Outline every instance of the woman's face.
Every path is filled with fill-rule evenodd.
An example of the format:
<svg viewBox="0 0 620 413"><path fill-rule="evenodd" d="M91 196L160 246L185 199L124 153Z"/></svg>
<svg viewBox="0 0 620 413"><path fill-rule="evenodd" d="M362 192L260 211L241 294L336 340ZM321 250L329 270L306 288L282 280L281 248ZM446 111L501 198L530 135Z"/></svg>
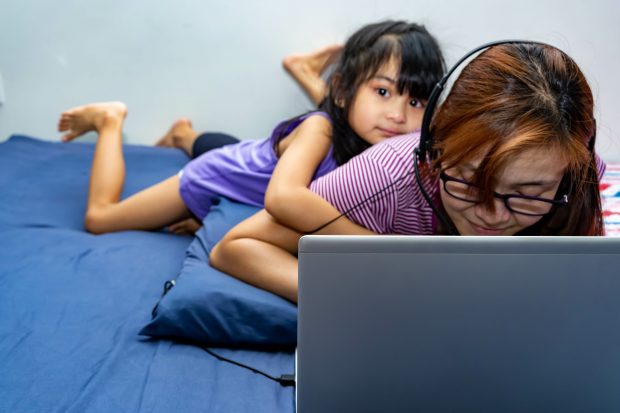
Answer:
<svg viewBox="0 0 620 413"><path fill-rule="evenodd" d="M533 196L550 199L554 199L567 165L557 151L536 149L525 152L517 156L498 174L497 187L492 189L498 194L513 194ZM440 192L441 200L448 215L461 235L485 235L490 236L513 235L539 221L543 217L537 216L531 216L515 213L508 210L503 200L495 198L495 211L489 210L485 205L468 202L457 199L447 193L441 184ZM482 159L465 162L444 171L447 175L463 180L470 181Z"/></svg>

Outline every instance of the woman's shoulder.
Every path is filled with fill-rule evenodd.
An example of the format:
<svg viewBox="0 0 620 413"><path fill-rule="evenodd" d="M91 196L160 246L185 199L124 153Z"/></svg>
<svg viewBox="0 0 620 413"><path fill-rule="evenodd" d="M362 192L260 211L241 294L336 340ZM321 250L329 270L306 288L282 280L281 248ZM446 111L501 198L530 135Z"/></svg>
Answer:
<svg viewBox="0 0 620 413"><path fill-rule="evenodd" d="M412 150L419 145L420 139L420 130L416 130L416 131L406 134L387 139L380 143L390 147L394 148L395 151L400 152Z"/></svg>
<svg viewBox="0 0 620 413"><path fill-rule="evenodd" d="M411 133L387 139L375 145L363 152L360 156L367 157L377 163L381 164L388 169L396 169L400 171L404 169L410 170L414 160L414 150L419 144L420 133L417 131Z"/></svg>
<svg viewBox="0 0 620 413"><path fill-rule="evenodd" d="M379 154L384 151L402 154L409 154L419 145L420 137L419 129L415 131L407 134L386 139L369 149Z"/></svg>

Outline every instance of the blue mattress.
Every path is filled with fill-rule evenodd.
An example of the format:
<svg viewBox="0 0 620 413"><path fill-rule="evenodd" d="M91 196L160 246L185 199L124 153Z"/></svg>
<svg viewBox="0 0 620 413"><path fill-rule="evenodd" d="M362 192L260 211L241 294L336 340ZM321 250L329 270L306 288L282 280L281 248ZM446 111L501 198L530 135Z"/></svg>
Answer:
<svg viewBox="0 0 620 413"><path fill-rule="evenodd" d="M14 136L0 146L0 411L5 412L288 412L294 411L294 388L282 386L259 375L214 358L199 347L168 340L152 340L136 334L150 319L152 308L161 295L164 282L177 276L192 238L160 232L131 231L95 236L83 231L83 219L93 145L84 143L60 144L22 136ZM127 175L124 196L176 173L188 160L177 150L127 145L126 149ZM295 371L292 352L213 349L223 356L251 365L277 376Z"/></svg>

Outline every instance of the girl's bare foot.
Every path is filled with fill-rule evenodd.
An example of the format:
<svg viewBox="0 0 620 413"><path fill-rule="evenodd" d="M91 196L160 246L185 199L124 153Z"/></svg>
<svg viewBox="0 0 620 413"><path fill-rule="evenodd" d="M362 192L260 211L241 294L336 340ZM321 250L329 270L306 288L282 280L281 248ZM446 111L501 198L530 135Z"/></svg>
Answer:
<svg viewBox="0 0 620 413"><path fill-rule="evenodd" d="M66 132L61 139L64 143L70 141L90 131L99 131L108 122L115 122L122 123L127 113L127 108L125 104L121 102L104 102L100 103L95 103L77 107L68 110L62 113L58 123L58 132Z"/></svg>
<svg viewBox="0 0 620 413"><path fill-rule="evenodd" d="M192 150L194 142L199 135L193 128L192 122L186 118L177 119L166 134L156 142L155 146L169 147L173 147L181 149L189 156L192 157Z"/></svg>
<svg viewBox="0 0 620 413"><path fill-rule="evenodd" d="M335 61L341 53L343 46L338 44L333 44L306 54L299 54L287 56L282 62L284 67L291 75L304 89L314 102L318 104L323 100L326 89L326 85L321 76L325 69Z"/></svg>
<svg viewBox="0 0 620 413"><path fill-rule="evenodd" d="M339 55L343 48L343 45L339 44L333 44L305 54L297 54L288 56L284 58L283 63L284 68L294 76L300 71L307 73L314 76L320 76L323 72Z"/></svg>

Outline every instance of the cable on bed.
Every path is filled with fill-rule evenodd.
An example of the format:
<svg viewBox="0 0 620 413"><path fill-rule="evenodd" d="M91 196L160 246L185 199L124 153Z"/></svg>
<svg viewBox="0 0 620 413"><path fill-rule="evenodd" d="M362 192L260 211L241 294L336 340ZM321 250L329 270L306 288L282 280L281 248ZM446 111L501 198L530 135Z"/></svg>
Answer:
<svg viewBox="0 0 620 413"><path fill-rule="evenodd" d="M240 367L261 375L269 379L279 383L281 385L286 387L291 386L295 386L295 378L294 374L282 374L279 378L252 367L228 358L219 355L206 347L200 347L205 351L217 359L221 361L227 362Z"/></svg>
<svg viewBox="0 0 620 413"><path fill-rule="evenodd" d="M198 346L206 352L220 361L227 362L261 375L269 379L277 382L281 385L286 387L291 386L295 386L295 374L283 374L279 377L275 377L257 369L231 359L229 359L218 354L206 347ZM175 280L170 280L165 282L162 296L155 306L152 311L152 316L155 317L160 302L169 291L175 286L176 282Z"/></svg>

